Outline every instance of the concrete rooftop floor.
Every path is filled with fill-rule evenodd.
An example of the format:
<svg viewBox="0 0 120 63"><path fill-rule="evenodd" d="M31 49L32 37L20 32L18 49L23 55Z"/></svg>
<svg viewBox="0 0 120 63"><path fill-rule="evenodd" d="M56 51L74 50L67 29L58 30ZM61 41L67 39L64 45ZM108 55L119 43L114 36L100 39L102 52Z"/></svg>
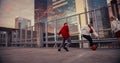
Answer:
<svg viewBox="0 0 120 63"><path fill-rule="evenodd" d="M57 51L57 48L22 48L14 47L11 47L7 48L0 48L0 63L120 63L120 49L98 49L95 51L93 51L89 49L85 49L73 48L69 48L69 50L71 51L67 52L64 50L63 50L60 52Z"/></svg>

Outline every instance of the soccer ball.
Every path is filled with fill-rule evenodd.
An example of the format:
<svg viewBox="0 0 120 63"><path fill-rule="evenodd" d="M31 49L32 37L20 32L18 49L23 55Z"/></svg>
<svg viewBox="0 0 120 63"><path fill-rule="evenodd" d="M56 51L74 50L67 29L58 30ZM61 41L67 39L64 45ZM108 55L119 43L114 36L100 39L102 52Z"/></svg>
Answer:
<svg viewBox="0 0 120 63"><path fill-rule="evenodd" d="M94 45L90 48L94 51L97 49L97 46Z"/></svg>

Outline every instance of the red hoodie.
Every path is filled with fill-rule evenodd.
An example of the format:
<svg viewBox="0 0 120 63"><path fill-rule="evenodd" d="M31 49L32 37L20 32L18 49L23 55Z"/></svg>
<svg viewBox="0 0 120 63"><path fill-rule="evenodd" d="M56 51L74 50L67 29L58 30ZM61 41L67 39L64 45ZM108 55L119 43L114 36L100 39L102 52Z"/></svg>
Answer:
<svg viewBox="0 0 120 63"><path fill-rule="evenodd" d="M59 33L59 35L62 34L62 37L65 38L69 38L70 37L69 32L69 27L67 26L63 26Z"/></svg>

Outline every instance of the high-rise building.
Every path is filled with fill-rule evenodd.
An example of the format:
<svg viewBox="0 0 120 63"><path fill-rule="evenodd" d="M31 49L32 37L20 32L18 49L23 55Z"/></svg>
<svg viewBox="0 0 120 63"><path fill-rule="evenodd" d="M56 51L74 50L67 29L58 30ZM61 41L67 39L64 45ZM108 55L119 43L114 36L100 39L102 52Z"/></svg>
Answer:
<svg viewBox="0 0 120 63"><path fill-rule="evenodd" d="M87 0L89 8L89 10L91 10L105 6L107 6L107 0Z"/></svg>
<svg viewBox="0 0 120 63"><path fill-rule="evenodd" d="M101 30L101 32L99 32L99 34L103 35L101 34L108 35L109 35L109 32L105 32L103 31L102 30L110 28L110 25L109 14L107 6L107 0L87 0L88 4L88 10L92 12L89 14L89 18L90 17L93 22L94 20L95 26L96 24L95 28L99 30Z"/></svg>
<svg viewBox="0 0 120 63"><path fill-rule="evenodd" d="M35 0L35 21L38 22L38 21L43 22L58 18L60 18L68 16L75 14L75 0Z"/></svg>
<svg viewBox="0 0 120 63"><path fill-rule="evenodd" d="M47 18L47 0L34 0L35 6L34 5L35 11L34 10L35 15L34 17L35 19L35 23L40 22Z"/></svg>
<svg viewBox="0 0 120 63"><path fill-rule="evenodd" d="M16 17L18 18L15 18L15 28L20 29L29 29L29 28L31 25L31 20L24 18L20 17Z"/></svg>
<svg viewBox="0 0 120 63"><path fill-rule="evenodd" d="M48 22L52 20L54 20L62 18L75 14L75 0L35 0L35 29L38 29L40 23L44 23L43 24L47 21ZM54 27L54 24L52 23L48 23L48 27L48 31L52 29L53 28L49 28L50 27ZM63 24L63 20L65 23L65 19L64 21L63 19L61 23L58 24L62 25ZM44 25L43 28L45 27ZM75 23L75 20L74 21Z"/></svg>
<svg viewBox="0 0 120 63"><path fill-rule="evenodd" d="M53 20L54 18L54 20L60 18L62 18L75 14L75 0L47 0L48 2L47 6L48 5L49 5L48 8L49 10L47 14L49 20Z"/></svg>
<svg viewBox="0 0 120 63"><path fill-rule="evenodd" d="M109 28L111 26L107 24L110 24L109 19L109 15L108 10L106 6L107 6L107 0L87 0L88 2L88 9L89 11L94 10L95 10L95 14L93 16L93 13L90 14L90 18L94 19L92 20L98 20L96 21L98 25L98 28L99 26L101 30L102 29Z"/></svg>

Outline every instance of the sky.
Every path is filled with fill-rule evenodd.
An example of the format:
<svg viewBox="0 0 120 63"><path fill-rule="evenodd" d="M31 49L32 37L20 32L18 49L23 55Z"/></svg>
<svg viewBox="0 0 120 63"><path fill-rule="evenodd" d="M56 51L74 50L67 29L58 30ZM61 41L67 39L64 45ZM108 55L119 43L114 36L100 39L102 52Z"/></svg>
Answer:
<svg viewBox="0 0 120 63"><path fill-rule="evenodd" d="M0 0L0 27L5 27L14 28L15 26L15 18L17 17L21 17L31 20L32 26L34 22L34 0Z"/></svg>
<svg viewBox="0 0 120 63"><path fill-rule="evenodd" d="M13 28L15 27L15 18L17 17L21 17L31 20L32 26L34 25L34 0L0 0L0 27L4 27ZM75 1L77 2L78 0ZM107 1L109 2L110 0Z"/></svg>

